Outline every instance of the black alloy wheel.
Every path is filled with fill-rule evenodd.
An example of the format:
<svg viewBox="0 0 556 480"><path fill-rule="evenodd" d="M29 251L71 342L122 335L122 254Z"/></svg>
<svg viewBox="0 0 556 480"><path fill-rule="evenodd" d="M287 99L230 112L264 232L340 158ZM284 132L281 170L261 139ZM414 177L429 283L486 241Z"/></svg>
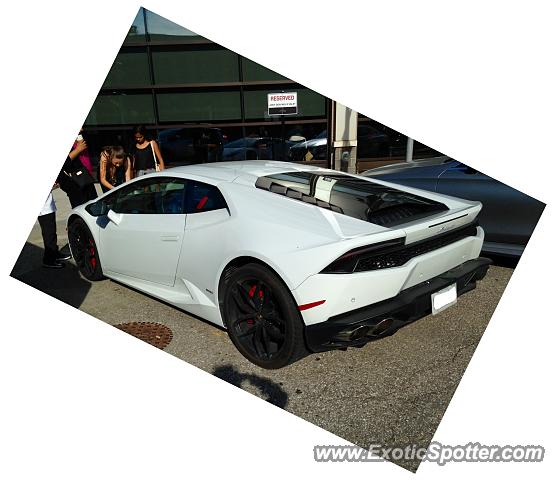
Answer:
<svg viewBox="0 0 556 480"><path fill-rule="evenodd" d="M303 332L303 323L298 309L288 289L269 269L257 264L248 264L234 271L226 280L223 301L223 314L230 338L236 347L248 360L263 368L272 369L280 368L297 360L306 354Z"/></svg>
<svg viewBox="0 0 556 480"><path fill-rule="evenodd" d="M68 237L69 243L73 257L82 275L89 280L95 281L103 278L102 270L95 242L89 229L85 223L81 218L77 218L68 226Z"/></svg>

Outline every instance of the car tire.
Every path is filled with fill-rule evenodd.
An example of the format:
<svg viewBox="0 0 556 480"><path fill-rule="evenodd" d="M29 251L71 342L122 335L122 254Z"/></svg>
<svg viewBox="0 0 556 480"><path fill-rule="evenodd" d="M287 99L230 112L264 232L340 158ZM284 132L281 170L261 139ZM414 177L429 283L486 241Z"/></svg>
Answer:
<svg viewBox="0 0 556 480"><path fill-rule="evenodd" d="M103 278L103 274L100 260L94 239L87 225L81 218L76 218L68 227L68 239L72 255L82 275L87 279L93 281L99 280Z"/></svg>
<svg viewBox="0 0 556 480"><path fill-rule="evenodd" d="M226 276L223 292L222 313L230 338L241 354L254 364L266 369L278 369L298 360L307 354L304 338L302 318L291 293L281 280L270 270L259 264L251 263L234 270Z"/></svg>

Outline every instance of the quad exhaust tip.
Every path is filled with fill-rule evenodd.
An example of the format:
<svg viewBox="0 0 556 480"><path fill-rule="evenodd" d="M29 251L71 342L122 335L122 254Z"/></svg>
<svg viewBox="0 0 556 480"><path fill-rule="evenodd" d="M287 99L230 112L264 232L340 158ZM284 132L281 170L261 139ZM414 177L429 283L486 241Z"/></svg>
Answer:
<svg viewBox="0 0 556 480"><path fill-rule="evenodd" d="M392 325L394 322L394 318L390 317L388 317L383 319L373 327L370 330L367 334L367 336L369 336L374 337L379 336L389 330Z"/></svg>
<svg viewBox="0 0 556 480"><path fill-rule="evenodd" d="M378 337L388 331L394 322L395 321L393 317L386 317L373 326L364 325L357 327L351 331L347 330L336 335L335 339L339 341L347 341L352 342L365 337L370 338Z"/></svg>
<svg viewBox="0 0 556 480"><path fill-rule="evenodd" d="M357 340L367 335L371 327L367 326L360 326L353 330L350 334L350 340Z"/></svg>

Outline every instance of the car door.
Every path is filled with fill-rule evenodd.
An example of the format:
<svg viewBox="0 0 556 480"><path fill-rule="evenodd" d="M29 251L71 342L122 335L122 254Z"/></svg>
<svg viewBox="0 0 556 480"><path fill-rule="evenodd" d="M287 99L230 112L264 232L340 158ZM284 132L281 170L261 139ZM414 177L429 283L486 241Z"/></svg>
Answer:
<svg viewBox="0 0 556 480"><path fill-rule="evenodd" d="M228 235L226 224L231 218L225 199L217 186L194 180L188 180L185 210L187 214L187 221L181 255L179 277L194 285L200 292L213 294L215 278L224 256L222 252L230 248L230 244L234 244L234 239Z"/></svg>
<svg viewBox="0 0 556 480"><path fill-rule="evenodd" d="M490 242L525 246L544 208L544 204L476 170L461 163L457 162L440 175L437 188L438 192L470 200L482 201L483 207L479 216L479 222L485 231L485 241Z"/></svg>
<svg viewBox="0 0 556 480"><path fill-rule="evenodd" d="M173 286L187 219L184 207L187 182L183 179L157 176L134 182L119 189L109 201L108 206L111 210L108 214L109 220L101 230L99 235L103 256L103 269L108 273L114 273L168 286Z"/></svg>

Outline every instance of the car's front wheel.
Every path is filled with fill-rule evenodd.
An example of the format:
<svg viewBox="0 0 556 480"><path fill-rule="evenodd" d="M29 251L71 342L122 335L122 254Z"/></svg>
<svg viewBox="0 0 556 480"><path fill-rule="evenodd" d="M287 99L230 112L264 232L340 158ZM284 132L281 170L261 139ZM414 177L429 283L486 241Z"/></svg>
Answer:
<svg viewBox="0 0 556 480"><path fill-rule="evenodd" d="M298 309L288 289L274 273L259 264L251 263L236 269L227 278L224 286L222 312L229 336L236 347L249 361L263 368L276 369L285 366L303 357L307 352L304 341L302 320Z"/></svg>
<svg viewBox="0 0 556 480"><path fill-rule="evenodd" d="M68 227L68 237L69 243L73 257L82 275L89 280L93 281L103 279L102 269L95 242L89 229L85 223L81 218L76 218Z"/></svg>

